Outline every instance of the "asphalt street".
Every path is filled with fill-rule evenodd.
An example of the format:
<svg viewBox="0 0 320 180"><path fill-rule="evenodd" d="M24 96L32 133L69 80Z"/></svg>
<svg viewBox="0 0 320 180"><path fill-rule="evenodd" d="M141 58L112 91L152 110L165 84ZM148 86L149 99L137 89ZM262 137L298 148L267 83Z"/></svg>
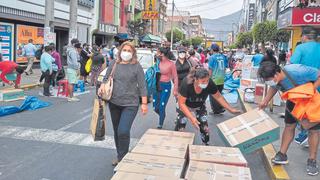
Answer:
<svg viewBox="0 0 320 180"><path fill-rule="evenodd" d="M116 156L113 139L113 132L109 114L107 110L107 119L106 140L102 142L93 142L89 129L94 96L94 89L89 89L90 93L79 96L81 102L69 103L66 99L60 98L56 98L38 97L42 100L53 103L50 107L34 111L28 111L0 118L0 180L76 180L103 180L110 179L113 174L113 168L110 163ZM150 103L148 115L144 116L139 112L134 122L131 133L131 145L133 146L146 130L157 126L158 119L156 115L152 110L152 106ZM265 180L269 179L259 152L255 152L245 156L249 164L251 171L253 180ZM216 116L209 115L210 137L210 145L225 146L217 132L216 124L232 117L227 111L224 115ZM167 115L163 129L174 129L175 109L175 103L173 98L171 98L167 107ZM202 144L199 135L188 123L187 130L196 133L195 144ZM26 92L27 95L38 96L40 89L38 88ZM22 101L0 104L1 105L19 105ZM239 109L241 105L236 105Z"/></svg>

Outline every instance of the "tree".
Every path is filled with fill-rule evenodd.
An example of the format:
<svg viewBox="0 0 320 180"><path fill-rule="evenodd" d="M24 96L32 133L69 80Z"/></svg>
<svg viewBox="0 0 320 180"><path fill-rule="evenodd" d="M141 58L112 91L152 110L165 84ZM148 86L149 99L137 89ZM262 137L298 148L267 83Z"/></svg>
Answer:
<svg viewBox="0 0 320 180"><path fill-rule="evenodd" d="M252 45L253 43L253 37L252 32L246 32L238 34L236 42L236 45L242 47L247 47Z"/></svg>
<svg viewBox="0 0 320 180"><path fill-rule="evenodd" d="M201 37L193 37L195 38L191 38L191 44L195 47L201 45L203 42L203 38Z"/></svg>
<svg viewBox="0 0 320 180"><path fill-rule="evenodd" d="M181 43L184 47L188 47L192 44L190 39L185 39L181 41Z"/></svg>
<svg viewBox="0 0 320 180"><path fill-rule="evenodd" d="M182 30L181 32L178 28L174 28L173 31L173 43L179 42L179 41L183 40L184 36ZM171 31L169 31L166 33L166 37L168 41L171 41Z"/></svg>
<svg viewBox="0 0 320 180"><path fill-rule="evenodd" d="M128 33L133 37L137 36L141 36L143 35L143 31L144 29L145 23L139 20L137 21L129 21L127 25L128 29Z"/></svg>
<svg viewBox="0 0 320 180"><path fill-rule="evenodd" d="M262 45L262 50L264 51L266 41L267 42L272 42L275 46L276 44L275 38L276 40L277 38L277 34L278 30L277 27L277 23L274 21L267 21L260 23L256 24L253 28L253 37L256 43L261 43Z"/></svg>

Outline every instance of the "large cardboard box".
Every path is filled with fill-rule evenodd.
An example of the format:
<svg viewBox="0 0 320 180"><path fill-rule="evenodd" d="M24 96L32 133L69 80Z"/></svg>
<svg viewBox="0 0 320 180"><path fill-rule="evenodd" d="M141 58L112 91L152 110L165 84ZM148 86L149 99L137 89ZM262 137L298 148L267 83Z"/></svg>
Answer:
<svg viewBox="0 0 320 180"><path fill-rule="evenodd" d="M133 173L121 172L117 172L112 178L111 180L181 180L180 178L168 177L163 177L151 175L141 174Z"/></svg>
<svg viewBox="0 0 320 180"><path fill-rule="evenodd" d="M187 155L188 145L193 143L194 139L194 135L193 133L181 132L161 130L157 130L151 129L144 134L135 147L132 151L134 153L139 153L153 155L170 157L179 158L186 158Z"/></svg>
<svg viewBox="0 0 320 180"><path fill-rule="evenodd" d="M196 161L190 161L188 169L186 174L185 179L190 180L242 180L251 180L251 174L250 169L245 167L231 166L219 164L202 162Z"/></svg>
<svg viewBox="0 0 320 180"><path fill-rule="evenodd" d="M190 160L195 161L199 161L204 162L221 164L230 165L240 166L247 167L248 165L247 161L246 160L239 149L240 148L224 147L212 146L208 146L190 145L189 148L189 156Z"/></svg>
<svg viewBox="0 0 320 180"><path fill-rule="evenodd" d="M247 88L255 88L255 87L258 82L258 80L254 79L248 79L242 78L240 81L240 90L243 91Z"/></svg>
<svg viewBox="0 0 320 180"><path fill-rule="evenodd" d="M0 90L0 101L12 101L22 99L24 99L25 95L24 96L24 91L21 89L7 89L3 90Z"/></svg>
<svg viewBox="0 0 320 180"><path fill-rule="evenodd" d="M114 171L117 172L125 172L141 174L158 176L165 177L176 178L180 178L184 169L185 163L185 159L177 158L173 158L157 156L148 155L142 154L128 153L116 167L115 167Z"/></svg>
<svg viewBox="0 0 320 180"><path fill-rule="evenodd" d="M280 129L277 123L276 123L262 110L255 109L248 112L221 123L217 125L218 127L218 131L223 140L230 146L234 147L238 147L242 153L249 153L255 151L263 146L273 142L279 139L280 133Z"/></svg>

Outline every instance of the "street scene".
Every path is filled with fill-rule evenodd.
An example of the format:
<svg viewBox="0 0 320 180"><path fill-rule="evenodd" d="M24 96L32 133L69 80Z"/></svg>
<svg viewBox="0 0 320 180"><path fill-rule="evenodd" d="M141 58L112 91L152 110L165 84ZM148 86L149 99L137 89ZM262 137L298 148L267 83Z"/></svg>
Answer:
<svg viewBox="0 0 320 180"><path fill-rule="evenodd" d="M0 5L0 180L141 180L231 180L235 179L248 180L319 180L320 94L320 0L202 0L198 1L172 0L1 0Z"/></svg>

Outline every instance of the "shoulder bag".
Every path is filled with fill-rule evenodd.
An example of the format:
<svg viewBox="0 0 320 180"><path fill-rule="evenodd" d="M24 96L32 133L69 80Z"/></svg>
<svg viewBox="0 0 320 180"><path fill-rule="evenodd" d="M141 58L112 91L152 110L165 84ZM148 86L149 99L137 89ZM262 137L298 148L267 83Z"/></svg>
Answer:
<svg viewBox="0 0 320 180"><path fill-rule="evenodd" d="M105 89L105 93L101 94L101 99L105 101L109 101L111 99L113 90L113 84L114 72L116 67L116 63L115 63L112 68L111 72L107 80L107 82L102 84L101 86L104 86Z"/></svg>

